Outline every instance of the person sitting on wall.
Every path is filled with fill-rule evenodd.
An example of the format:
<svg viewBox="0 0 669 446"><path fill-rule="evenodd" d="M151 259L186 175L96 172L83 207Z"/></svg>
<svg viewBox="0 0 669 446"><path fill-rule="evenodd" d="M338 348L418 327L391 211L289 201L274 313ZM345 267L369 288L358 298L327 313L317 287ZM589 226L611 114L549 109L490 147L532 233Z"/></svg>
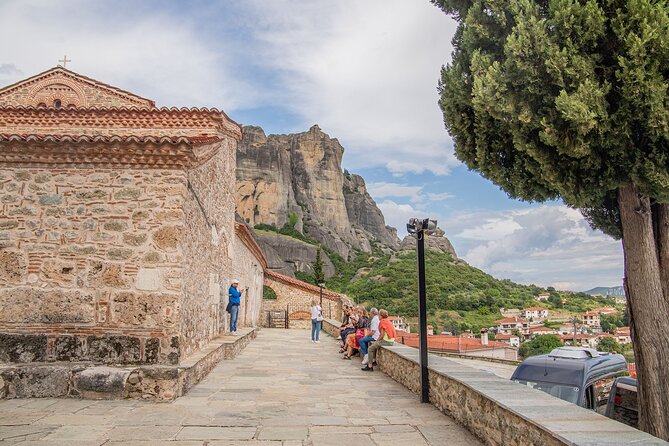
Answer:
<svg viewBox="0 0 669 446"><path fill-rule="evenodd" d="M371 323L370 321L369 329L366 336L365 336L359 340L360 351L363 356L362 363L364 365L368 363L368 348L370 343L379 340L379 322L380 322L378 314L379 312L377 308L372 308L370 311Z"/></svg>
<svg viewBox="0 0 669 446"><path fill-rule="evenodd" d="M358 317L358 321L355 325L356 331L347 336L345 347L347 351L343 358L350 360L354 353L360 349L359 340L368 334L369 326L369 319L368 314L364 306L361 306L356 309Z"/></svg>
<svg viewBox="0 0 669 446"><path fill-rule="evenodd" d="M238 289L239 285L239 281L237 279L233 279L230 287L228 291L229 292L228 311L230 314L230 331L233 336L238 336L237 329L237 323L238 319L239 307L241 302L241 298L243 291Z"/></svg>
<svg viewBox="0 0 669 446"><path fill-rule="evenodd" d="M349 323L347 327L341 331L342 343L343 344L340 353L346 352L348 347L347 342L347 337L351 334L356 332L356 325L359 319L359 315L356 308L351 308L349 318Z"/></svg>
<svg viewBox="0 0 669 446"><path fill-rule="evenodd" d="M345 343L345 339L344 331L350 329L353 325L351 320L352 310L351 306L345 305L343 309L344 316L343 317L342 324L340 328L340 339L342 343L342 347ZM343 346L339 353L345 352Z"/></svg>
<svg viewBox="0 0 669 446"><path fill-rule="evenodd" d="M373 371L373 367L377 364L375 360L377 352L380 346L393 346L396 335L395 329L394 327L388 318L388 311L382 308L379 312L380 319L379 326L379 339L368 348L368 362L365 367L360 370L366 371Z"/></svg>

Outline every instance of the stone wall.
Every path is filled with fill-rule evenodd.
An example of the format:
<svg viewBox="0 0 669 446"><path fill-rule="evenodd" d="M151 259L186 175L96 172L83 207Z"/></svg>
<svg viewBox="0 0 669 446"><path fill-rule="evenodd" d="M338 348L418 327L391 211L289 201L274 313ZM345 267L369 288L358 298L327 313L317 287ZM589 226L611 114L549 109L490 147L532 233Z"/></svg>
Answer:
<svg viewBox="0 0 669 446"><path fill-rule="evenodd" d="M226 278L226 289L230 286L230 282L233 278L237 278L240 282L239 287L244 290L239 310L238 327L257 327L260 323L264 279L263 268L259 260L249 248L244 243L237 234L234 239L232 255L232 271L231 276ZM227 293L224 304L227 305Z"/></svg>
<svg viewBox="0 0 669 446"><path fill-rule="evenodd" d="M311 291L295 285L274 279L272 275L266 273L265 278L265 284L273 289L277 296L277 300L263 300L261 319L262 324L267 324L267 313L271 311L284 311L288 310L290 322L290 327L301 328L306 325L291 321L305 320L304 312L310 312L311 302L315 300L316 302L320 302L320 295L318 289ZM326 318L331 317L337 319L341 319L342 300L324 295L323 300L323 307ZM310 313L307 318L309 325ZM291 280L298 282L295 278Z"/></svg>
<svg viewBox="0 0 669 446"><path fill-rule="evenodd" d="M464 426L487 445L502 446L606 445L647 444L666 444L660 440L640 431L573 404L527 387L440 357L429 355L430 400L432 404ZM377 360L380 370L415 393L420 392L419 350L402 345L380 348Z"/></svg>
<svg viewBox="0 0 669 446"><path fill-rule="evenodd" d="M181 348L183 354L187 355L205 346L207 342L222 331L220 324L220 284L232 271L230 255L233 250L234 236L234 223L235 141L225 141L216 156L203 165L189 171L188 176L189 185L184 203L184 222L183 257L184 267L182 279L183 283L184 299L181 306L182 315L180 328L183 338Z"/></svg>
<svg viewBox="0 0 669 446"><path fill-rule="evenodd" d="M90 360L108 363L177 363L180 357L178 311L181 292L181 278L183 217L182 204L187 192L185 172L173 170L124 170L81 168L74 169L0 168L0 338L0 362L12 362Z"/></svg>

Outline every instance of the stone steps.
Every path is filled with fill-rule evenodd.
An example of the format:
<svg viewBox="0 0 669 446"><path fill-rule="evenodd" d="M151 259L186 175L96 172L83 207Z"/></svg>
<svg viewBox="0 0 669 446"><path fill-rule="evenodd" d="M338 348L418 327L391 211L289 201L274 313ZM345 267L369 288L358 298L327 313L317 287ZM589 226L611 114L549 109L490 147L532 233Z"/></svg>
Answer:
<svg viewBox="0 0 669 446"><path fill-rule="evenodd" d="M133 399L163 401L171 401L183 395L209 373L221 360L234 358L257 334L258 328L240 330L240 336L222 336L211 341L206 348L187 358L178 365L103 366L92 363L76 362L61 362L0 365L0 399L25 398L71 398L94 399Z"/></svg>

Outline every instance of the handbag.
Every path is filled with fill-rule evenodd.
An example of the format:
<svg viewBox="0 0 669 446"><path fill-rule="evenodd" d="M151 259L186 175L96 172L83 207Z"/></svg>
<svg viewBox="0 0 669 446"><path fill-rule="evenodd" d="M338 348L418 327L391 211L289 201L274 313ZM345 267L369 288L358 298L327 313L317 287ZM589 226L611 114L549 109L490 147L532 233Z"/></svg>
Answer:
<svg viewBox="0 0 669 446"><path fill-rule="evenodd" d="M233 303L229 302L226 307L226 312L231 313L231 310L232 304Z"/></svg>
<svg viewBox="0 0 669 446"><path fill-rule="evenodd" d="M319 322L323 321L324 319L322 315L322 313L318 313L320 314L316 317L316 321Z"/></svg>

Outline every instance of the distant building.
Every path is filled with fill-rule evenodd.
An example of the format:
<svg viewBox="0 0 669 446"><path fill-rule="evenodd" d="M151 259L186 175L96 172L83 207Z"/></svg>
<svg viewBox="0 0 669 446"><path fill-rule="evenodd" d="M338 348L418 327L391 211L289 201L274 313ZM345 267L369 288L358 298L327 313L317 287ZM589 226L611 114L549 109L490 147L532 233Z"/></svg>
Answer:
<svg viewBox="0 0 669 446"><path fill-rule="evenodd" d="M518 336L511 334L499 334L495 335L495 341L506 343L513 347L519 347L520 343L520 339Z"/></svg>
<svg viewBox="0 0 669 446"><path fill-rule="evenodd" d="M558 330L543 326L539 326L537 327L531 327L529 330L530 337L534 338L535 337L541 335L555 334L559 334Z"/></svg>
<svg viewBox="0 0 669 446"><path fill-rule="evenodd" d="M428 325L427 328L427 335L433 336L434 334L434 327L432 325Z"/></svg>
<svg viewBox="0 0 669 446"><path fill-rule="evenodd" d="M619 312L616 308L609 306L605 307L597 308L591 311L594 312L598 313L602 315L610 315L619 314Z"/></svg>
<svg viewBox="0 0 669 446"><path fill-rule="evenodd" d="M546 301L550 298L550 294L548 293L542 293L534 297L536 300L541 301Z"/></svg>
<svg viewBox="0 0 669 446"><path fill-rule="evenodd" d="M408 324L404 318L400 316L389 316L388 318L396 330L401 330L406 332L410 332L410 328Z"/></svg>
<svg viewBox="0 0 669 446"><path fill-rule="evenodd" d="M497 332L503 334L513 334L514 330L519 330L523 334L529 334L529 321L523 318L515 317L509 317L496 321L497 325Z"/></svg>
<svg viewBox="0 0 669 446"><path fill-rule="evenodd" d="M615 332L615 337L617 341L621 344L629 344L632 342L630 329L629 325L624 327L616 327Z"/></svg>
<svg viewBox="0 0 669 446"><path fill-rule="evenodd" d="M521 312L521 316L526 319L543 319L548 318L549 313L548 310L542 307L530 307L524 308Z"/></svg>
<svg viewBox="0 0 669 446"><path fill-rule="evenodd" d="M583 323L587 326L592 328L596 327L600 327L600 323L601 321L600 313L594 311L590 311L582 314Z"/></svg>
<svg viewBox="0 0 669 446"><path fill-rule="evenodd" d="M615 296L614 299L616 304L621 304L626 305L627 301L625 296Z"/></svg>
<svg viewBox="0 0 669 446"><path fill-rule="evenodd" d="M599 340L599 336L592 334L586 334L578 333L576 336L576 344L574 344L574 336L570 335L562 336L561 338L562 342L566 345L573 345L581 347L596 348Z"/></svg>

